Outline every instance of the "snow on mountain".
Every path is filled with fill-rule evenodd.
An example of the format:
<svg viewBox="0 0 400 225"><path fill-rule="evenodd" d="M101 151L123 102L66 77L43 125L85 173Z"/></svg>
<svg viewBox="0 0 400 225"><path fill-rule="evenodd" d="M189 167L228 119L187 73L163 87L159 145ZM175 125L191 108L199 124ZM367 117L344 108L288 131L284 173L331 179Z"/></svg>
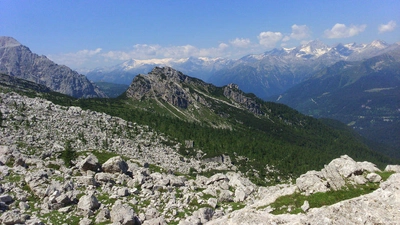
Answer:
<svg viewBox="0 0 400 225"><path fill-rule="evenodd" d="M233 73L232 69L238 66L245 65L256 68L268 67L287 68L291 68L292 73L299 73L298 68L311 68L318 69L322 66L327 66L341 60L356 61L372 57L385 52L391 46L384 42L378 40L368 44L358 44L354 43L340 44L329 46L319 40L314 40L297 47L287 48L276 48L260 54L250 54L237 60L221 58L195 57L176 59L172 58L154 59L132 59L111 67L105 68L98 68L89 72L85 71L89 79L96 81L104 81L129 84L136 75L149 73L155 66L167 66L172 67L184 73L204 80L211 81L210 79L218 71L223 70L232 70L228 73Z"/></svg>

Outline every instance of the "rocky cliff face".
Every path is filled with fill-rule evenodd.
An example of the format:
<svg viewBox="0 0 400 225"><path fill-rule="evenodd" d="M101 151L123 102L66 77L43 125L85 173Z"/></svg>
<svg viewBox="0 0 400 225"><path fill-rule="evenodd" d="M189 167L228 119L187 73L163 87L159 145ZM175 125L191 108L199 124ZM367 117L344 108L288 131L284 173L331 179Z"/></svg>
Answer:
<svg viewBox="0 0 400 225"><path fill-rule="evenodd" d="M186 109L190 106L194 106L199 109L200 106L210 107L214 101L216 101L249 111L255 114L261 115L264 114L260 109L260 105L256 102L255 97L251 97L247 96L241 91L237 85L231 84L221 88L215 86L204 82L198 79L190 77L170 67L155 67L148 75L138 75L133 81L127 91L127 96L137 100L152 99L159 99L179 108ZM216 99L212 92L217 92L220 91L222 95L229 100L224 100Z"/></svg>
<svg viewBox="0 0 400 225"><path fill-rule="evenodd" d="M11 93L0 93L0 109L2 120L0 127L0 223L5 224L95 224L103 223L114 224L263 224L396 224L400 219L400 177L398 173L393 174L385 181L378 175L379 169L370 162L356 162L347 156L335 159L320 171L311 171L297 179L295 184L284 184L268 187L260 187L252 183L231 164L231 160L213 161L206 162L193 158L186 158L178 154L179 144L146 126L142 126L105 114L79 108L59 106L40 98L30 98ZM276 215L270 213L273 209L270 205L279 197L297 192L306 195L339 189L342 184L353 185L374 183L380 186L376 191L366 195L319 208L304 204L303 213ZM216 170L220 172L208 177L190 174L192 170L203 171ZM77 154L71 158L70 165L65 162L65 153L72 150ZM386 170L400 172L400 166L388 166Z"/></svg>
<svg viewBox="0 0 400 225"><path fill-rule="evenodd" d="M170 67L155 67L149 74L145 75L139 75L135 78L127 91L127 96L139 100L143 98L159 98L175 106L185 109L189 106L188 105L195 101L192 97L189 90L182 85L184 83L190 84L191 80L192 79L180 72L175 70Z"/></svg>
<svg viewBox="0 0 400 225"><path fill-rule="evenodd" d="M18 41L10 37L0 37L0 72L47 86L54 91L69 95L77 98L106 97L104 93L102 92L84 76L79 74L76 72L65 66L56 64L44 56L40 56L31 52L29 48L20 44Z"/></svg>

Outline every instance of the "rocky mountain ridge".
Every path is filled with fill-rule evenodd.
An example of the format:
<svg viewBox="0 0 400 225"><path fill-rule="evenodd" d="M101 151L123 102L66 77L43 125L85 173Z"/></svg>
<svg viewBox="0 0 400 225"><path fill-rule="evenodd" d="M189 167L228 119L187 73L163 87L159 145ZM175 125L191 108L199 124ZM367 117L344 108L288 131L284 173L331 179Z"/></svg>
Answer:
<svg viewBox="0 0 400 225"><path fill-rule="evenodd" d="M327 224L343 224L344 220L347 224L372 223L395 224L400 218L399 208L400 204L400 177L398 173L392 175L385 181L379 176L380 171L374 164L366 162L356 162L348 156L343 156L326 165L322 171L311 171L298 178L295 183L266 187L261 187L252 183L227 159L222 162L209 161L193 158L186 158L176 152L179 144L145 126L141 126L106 114L74 107L59 106L41 98L30 98L10 92L0 94L0 110L1 114L0 139L0 221L4 224L112 224L250 224L269 223L292 224L298 223ZM301 213L294 215L272 215L275 208L270 206L278 197L298 193L311 196L318 193L342 189L344 185L377 185L377 189L369 194L320 208L304 202ZM199 171L216 170L220 172L208 177L198 174L194 176L190 173L192 167ZM400 166L388 166L385 170L400 172Z"/></svg>
<svg viewBox="0 0 400 225"><path fill-rule="evenodd" d="M145 75L137 75L126 92L126 97L136 99L134 100L154 99L158 99L169 104L174 107L185 109L190 107L198 109L202 107L210 107L212 103L209 102L209 100L215 101L252 112L258 115L266 114L260 110L260 104L256 102L255 98L248 97L240 90L239 90L237 85L230 84L222 88L225 99L216 99L209 93L214 91L219 88L204 82L196 78L190 77L170 67L155 67L151 72Z"/></svg>
<svg viewBox="0 0 400 225"><path fill-rule="evenodd" d="M58 65L50 60L45 56L40 56L31 52L29 48L21 44L16 40L10 37L0 37L0 72L23 79L47 86L52 90L78 98L105 97L107 96L102 92L83 75L81 75L67 67L62 65Z"/></svg>

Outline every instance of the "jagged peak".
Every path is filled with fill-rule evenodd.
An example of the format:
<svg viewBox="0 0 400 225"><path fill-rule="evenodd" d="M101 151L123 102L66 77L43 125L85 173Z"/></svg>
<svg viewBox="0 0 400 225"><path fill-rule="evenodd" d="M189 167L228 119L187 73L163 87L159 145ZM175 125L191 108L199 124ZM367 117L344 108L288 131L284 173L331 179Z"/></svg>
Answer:
<svg viewBox="0 0 400 225"><path fill-rule="evenodd" d="M380 40L374 40L374 41L370 43L370 47L371 46L378 48L385 48L389 45L384 41Z"/></svg>
<svg viewBox="0 0 400 225"><path fill-rule="evenodd" d="M231 84L226 85L227 88L234 89L239 89L239 85L233 83L229 83Z"/></svg>
<svg viewBox="0 0 400 225"><path fill-rule="evenodd" d="M171 67L166 66L164 67L160 67L156 66L149 74L155 75L159 75L163 77L165 76L166 78L171 79L177 79L181 81L185 81L188 76L185 75L181 72Z"/></svg>
<svg viewBox="0 0 400 225"><path fill-rule="evenodd" d="M4 36L0 36L0 48L12 47L21 45L22 44L17 41L17 40L12 37Z"/></svg>

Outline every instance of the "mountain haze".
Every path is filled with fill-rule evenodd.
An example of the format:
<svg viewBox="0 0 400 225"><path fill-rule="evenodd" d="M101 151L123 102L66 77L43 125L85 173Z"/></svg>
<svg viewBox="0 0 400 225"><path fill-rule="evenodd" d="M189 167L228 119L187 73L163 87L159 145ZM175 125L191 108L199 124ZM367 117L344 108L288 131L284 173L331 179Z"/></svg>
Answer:
<svg viewBox="0 0 400 225"><path fill-rule="evenodd" d="M297 84L307 79L316 72L339 61L351 61L369 58L383 53L390 50L394 46L398 46L397 44L389 45L382 41L375 41L369 44L364 44L358 45L354 43L348 44L341 44L331 47L317 40L294 48L288 48L274 49L261 54L245 56L229 66L214 73L208 81L216 85L224 85L232 82L237 84L246 92L252 92L262 99L266 99L271 96L280 94Z"/></svg>
<svg viewBox="0 0 400 225"><path fill-rule="evenodd" d="M298 110L303 113L317 117L325 117L337 119L347 124L368 139L387 145L391 146L392 149L389 154L396 157L400 157L400 143L398 137L400 133L400 69L400 47L399 46L388 52L365 60L349 62L347 61L341 61L316 73L309 79L301 83L290 89L280 96L277 101L288 105Z"/></svg>
<svg viewBox="0 0 400 225"><path fill-rule="evenodd" d="M339 61L357 61L369 58L389 51L399 45L396 44L388 44L383 41L376 40L368 44L360 44L352 43L329 46L318 40L293 48L284 48L274 49L261 54L256 54L248 55L236 60L231 59L215 58L214 59L202 57L197 58L193 57L185 59L170 59L136 60L132 59L115 66L107 68L100 68L85 72L90 80L129 84L137 74L148 73L156 66L167 66L172 67L182 72L206 81L218 86L223 86L232 83L237 84L243 91L253 93L264 100L271 96L280 94L297 84L309 78L314 73Z"/></svg>
<svg viewBox="0 0 400 225"><path fill-rule="evenodd" d="M29 48L20 44L18 41L10 37L0 37L0 72L37 83L42 84L50 88L51 90L79 98L84 97L84 98L95 97L106 97L106 95L102 92L83 75L81 75L67 67L54 63L45 56L40 56L31 52Z"/></svg>

